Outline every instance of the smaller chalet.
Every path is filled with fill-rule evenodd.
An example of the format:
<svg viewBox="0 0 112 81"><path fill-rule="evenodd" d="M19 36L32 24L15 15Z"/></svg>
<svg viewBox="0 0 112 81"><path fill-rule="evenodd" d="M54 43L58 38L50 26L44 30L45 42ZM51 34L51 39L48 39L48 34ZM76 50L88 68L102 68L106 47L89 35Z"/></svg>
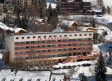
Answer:
<svg viewBox="0 0 112 81"><path fill-rule="evenodd" d="M83 31L93 31L94 34L95 32L96 34L97 30L96 28L84 27L80 27L80 30Z"/></svg>
<svg viewBox="0 0 112 81"><path fill-rule="evenodd" d="M76 31L78 26L77 22L73 21L70 21L67 20L63 21L63 22L59 24L59 28L60 27L66 31Z"/></svg>
<svg viewBox="0 0 112 81"><path fill-rule="evenodd" d="M24 29L20 28L14 28L14 32L17 34L26 33L28 32Z"/></svg>
<svg viewBox="0 0 112 81"><path fill-rule="evenodd" d="M46 20L44 19L37 19L37 21L43 24L47 23L46 22Z"/></svg>

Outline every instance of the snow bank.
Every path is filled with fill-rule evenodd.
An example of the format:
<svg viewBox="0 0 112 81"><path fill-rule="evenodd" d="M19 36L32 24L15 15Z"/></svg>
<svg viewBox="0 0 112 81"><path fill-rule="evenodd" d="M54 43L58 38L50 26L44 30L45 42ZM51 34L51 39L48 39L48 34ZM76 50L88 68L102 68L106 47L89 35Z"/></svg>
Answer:
<svg viewBox="0 0 112 81"><path fill-rule="evenodd" d="M106 27L102 26L100 26L99 25L98 30L97 32L102 33L100 32L107 31L107 34L109 34L105 36L105 40L108 41L108 40L112 40L112 31Z"/></svg>

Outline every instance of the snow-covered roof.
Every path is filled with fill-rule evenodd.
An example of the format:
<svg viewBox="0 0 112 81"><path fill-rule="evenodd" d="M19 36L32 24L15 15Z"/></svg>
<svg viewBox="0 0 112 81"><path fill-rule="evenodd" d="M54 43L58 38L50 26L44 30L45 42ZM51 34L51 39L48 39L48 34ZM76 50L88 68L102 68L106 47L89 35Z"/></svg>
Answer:
<svg viewBox="0 0 112 81"><path fill-rule="evenodd" d="M45 20L43 19L37 19L37 21L40 21L38 22Z"/></svg>
<svg viewBox="0 0 112 81"><path fill-rule="evenodd" d="M0 23L0 28L6 31L8 30L13 31L13 28L8 27L8 26L1 22Z"/></svg>
<svg viewBox="0 0 112 81"><path fill-rule="evenodd" d="M64 25L69 26L73 24L74 22L74 21L65 20L60 24ZM75 23L76 23L77 22L75 22Z"/></svg>
<svg viewBox="0 0 112 81"><path fill-rule="evenodd" d="M16 33L22 30L23 31L28 32L24 29L20 28L14 28L15 33Z"/></svg>
<svg viewBox="0 0 112 81"><path fill-rule="evenodd" d="M91 23L83 23L83 25L89 25Z"/></svg>
<svg viewBox="0 0 112 81"><path fill-rule="evenodd" d="M101 9L97 9L93 8L92 11L97 12L102 12L102 10Z"/></svg>
<svg viewBox="0 0 112 81"><path fill-rule="evenodd" d="M15 78L22 77L20 78L26 79L24 78L31 79L35 78L36 80L35 81L38 79L40 79L40 81L43 80L41 81L46 81L44 80L49 81L50 73L50 71L18 71Z"/></svg>
<svg viewBox="0 0 112 81"><path fill-rule="evenodd" d="M15 28L9 27L3 23L1 21L0 23L0 28L6 31L9 30L16 33L22 30L23 31L27 31L25 29L19 28Z"/></svg>
<svg viewBox="0 0 112 81"><path fill-rule="evenodd" d="M40 81L49 81L50 75L51 72L49 71L17 71L17 73L15 71L15 69L12 73L11 70L12 69L4 69L0 71L0 81L4 78L7 79L4 81L10 81L11 79L15 81L19 81L20 79L24 79L21 81L28 81L28 79L32 79L32 81L37 81L37 79L40 79ZM15 72L16 74L16 75L15 76Z"/></svg>
<svg viewBox="0 0 112 81"><path fill-rule="evenodd" d="M51 80L49 81L63 81L64 79L64 75L56 75L54 74L51 76Z"/></svg>
<svg viewBox="0 0 112 81"><path fill-rule="evenodd" d="M76 0L66 0L69 2L74 2Z"/></svg>

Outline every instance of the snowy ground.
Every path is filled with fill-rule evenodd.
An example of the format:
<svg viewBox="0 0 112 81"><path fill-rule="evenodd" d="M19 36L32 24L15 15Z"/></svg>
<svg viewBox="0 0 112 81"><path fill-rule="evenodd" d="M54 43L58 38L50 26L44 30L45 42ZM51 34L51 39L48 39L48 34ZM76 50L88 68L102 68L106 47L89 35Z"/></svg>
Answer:
<svg viewBox="0 0 112 81"><path fill-rule="evenodd" d="M94 78L95 71L94 73L95 66L93 65L91 66L82 66L74 67L74 68L73 72L72 70L68 69L61 69L49 71L18 71L16 72L15 70L11 71L11 69L4 69L0 71L0 79L1 81L4 77L6 80L4 81L10 81L11 79L15 81L19 81L19 79L23 79L23 81L27 81L28 79L32 81L37 81L37 79L41 81L47 81L51 80L49 81L54 81L55 78L55 81L64 81L64 75L69 76L71 72L72 71L73 73L71 76L71 77L70 81L80 81L81 75L82 74L86 75L88 80L89 81L95 81L95 76ZM112 67L107 66L106 69L107 67L107 71L106 73L107 77L107 81L111 81L112 79ZM78 63L81 64L83 63ZM52 71L52 75L51 73ZM50 77L51 75L51 79Z"/></svg>

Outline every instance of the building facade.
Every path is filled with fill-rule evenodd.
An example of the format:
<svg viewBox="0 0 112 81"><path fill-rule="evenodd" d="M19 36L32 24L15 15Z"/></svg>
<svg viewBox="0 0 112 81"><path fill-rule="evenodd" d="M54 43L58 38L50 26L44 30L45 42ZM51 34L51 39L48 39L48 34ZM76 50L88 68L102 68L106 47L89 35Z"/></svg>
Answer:
<svg viewBox="0 0 112 81"><path fill-rule="evenodd" d="M4 54L4 59L7 58L9 58L9 62L13 62L18 59L23 59L30 60L30 56L32 56L33 55L35 60L38 59L38 61L41 57L46 59L46 58L50 60L48 61L54 61L61 62L65 61L68 57L73 57L86 56L91 55L91 53L93 49L93 32L85 32L80 31L76 32L71 32L55 33L45 33L29 34L16 35L8 36L6 38L6 42L5 40L6 47L5 45L7 52L8 50L9 55L5 54L7 55Z"/></svg>
<svg viewBox="0 0 112 81"><path fill-rule="evenodd" d="M60 10L61 13L65 12L70 14L73 15L84 15L93 14L93 12L91 12L91 3L89 2L84 2L81 0L59 0L56 2L58 2Z"/></svg>

